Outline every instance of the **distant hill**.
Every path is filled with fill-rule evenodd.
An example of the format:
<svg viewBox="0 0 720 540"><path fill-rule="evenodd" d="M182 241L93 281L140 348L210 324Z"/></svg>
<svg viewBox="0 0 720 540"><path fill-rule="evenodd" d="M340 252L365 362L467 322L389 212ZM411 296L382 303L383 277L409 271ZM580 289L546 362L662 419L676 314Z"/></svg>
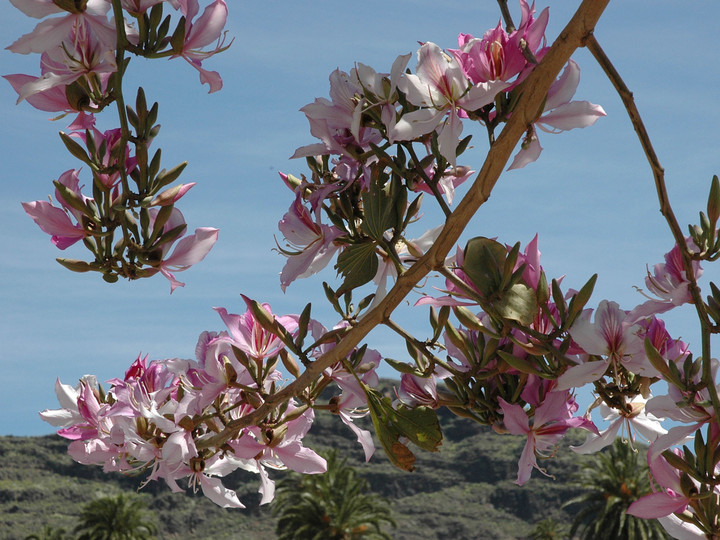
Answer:
<svg viewBox="0 0 720 540"><path fill-rule="evenodd" d="M556 458L547 462L547 471L554 479L534 471L532 479L522 488L512 484L517 474L517 463L526 439L508 435L500 436L481 426L439 410L445 439L439 453L428 453L417 449L417 471L407 473L392 466L379 448L369 464L364 463L362 451L350 430L336 418L320 413L305 442L314 449L337 448L371 485L373 490L391 500L398 527L389 533L397 540L468 539L525 539L536 522L549 517L570 524L573 516L559 507L580 492L569 483L584 457L567 450L568 439L563 440ZM78 465L66 454L67 441L57 436L31 437L0 436L0 539L21 539L30 534L40 532L44 523L72 530L82 505L98 495L135 491L144 478L102 473L101 468ZM262 540L274 538L274 521L268 507L259 507L259 480L256 475L241 471L223 480L226 486L236 489L247 510L232 510L219 508L200 494L175 494L163 483L151 482L139 492L156 515L159 526L158 538L177 539L243 539ZM585 436L571 433L570 442L577 444ZM270 470L271 477L278 481L284 473Z"/></svg>

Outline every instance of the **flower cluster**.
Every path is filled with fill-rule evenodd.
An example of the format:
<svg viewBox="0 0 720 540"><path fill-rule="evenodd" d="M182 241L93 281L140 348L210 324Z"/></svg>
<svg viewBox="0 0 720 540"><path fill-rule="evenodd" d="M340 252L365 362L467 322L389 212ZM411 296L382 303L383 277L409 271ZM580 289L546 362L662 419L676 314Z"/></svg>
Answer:
<svg viewBox="0 0 720 540"><path fill-rule="evenodd" d="M314 409L309 406L332 380L341 392L330 399L330 407L358 436L369 458L374 449L370 433L352 424L354 419L367 414L365 393L360 384L376 385L380 354L374 351L366 351L324 371L314 387L298 401L292 400L273 410L260 421L233 430L233 436L219 443L213 440L214 435L258 410L282 385L285 376L276 367L280 359L287 366L293 366L283 339L298 334L298 316L273 316L269 305L256 303L246 298L248 309L244 314L233 314L222 308L215 308L228 329L222 332L204 332L200 335L193 360L172 359L148 361L140 357L130 366L123 379L109 380L110 388L105 392L93 376L85 376L75 388L57 381L56 390L61 409L42 411L41 418L59 428L58 434L72 441L68 453L82 464L101 464L106 471L150 471L146 481L163 479L175 491L179 491L178 481L187 478L189 486L201 489L207 497L223 507L243 507L235 493L222 485L221 478L238 468L259 474L263 505L273 499L274 485L266 469L289 469L308 474L325 472L325 460L301 442L313 423ZM363 362L361 384L348 369L353 361ZM308 350L308 356L318 355L333 347L330 342ZM327 332L317 321L310 321L313 331L321 341ZM264 320L272 320L276 333L272 333Z"/></svg>
<svg viewBox="0 0 720 540"><path fill-rule="evenodd" d="M398 274L427 250L442 228L429 229L416 240L409 240L405 229L420 218L421 197L410 200L412 193L431 193L447 215L456 189L474 172L457 161L472 137L461 138L464 124L474 122L485 126L492 141L496 129L510 117L521 85L543 54L548 13L546 9L535 19L534 9L521 0L522 20L518 29L508 34L499 26L478 38L462 33L459 38L459 49L446 52L432 42L423 43L417 53L416 72L407 70L411 54L398 56L387 74L360 63L348 73L336 69L330 76L330 99L320 98L302 108L310 124L310 131L320 142L298 148L293 156L310 159L312 177L299 179L291 175L280 175L296 197L279 226L287 243L279 249L289 259L280 277L283 290L295 279L317 273L337 254L337 271L345 277L345 284L361 285L372 280L378 285L375 303L385 294L387 278ZM600 106L571 100L579 81L579 66L572 60L550 90L544 110L528 129L527 138L510 168L522 167L538 158L540 151L533 125L550 133L591 125L605 113ZM349 259L366 270L352 275ZM327 214L330 224L322 222L323 211Z"/></svg>
<svg viewBox="0 0 720 540"><path fill-rule="evenodd" d="M171 291L182 285L171 272L183 270L204 258L217 238L217 230L205 227L182 239L171 253L172 244L185 233L185 223L181 213L172 207L194 183L164 189L179 176L184 164L170 171L160 170L160 153L148 156L149 147L159 130L156 105L148 110L143 91L139 90L135 109L125 109L120 92L123 71L117 71L127 51L150 58L165 57L183 57L200 72L201 81L209 84L211 92L221 89L220 75L202 68L203 60L225 49L223 29L228 14L224 0L214 0L199 17L198 1L122 1L121 12L115 13L109 0L70 2L35 0L13 3L28 16L44 19L35 28L8 47L11 51L24 54L37 53L41 55L41 73L40 77L18 74L4 76L18 93L18 102L24 101L41 110L65 114L75 112L80 113L60 137L70 153L86 165L92 175L92 199L80 193L79 170L66 171L55 183L58 206L42 201L23 203L24 209L59 249L65 249L81 239L94 256L93 262L59 259L60 263L74 271L98 271L109 282L122 277L133 279L154 275L159 271L171 281ZM101 132L95 128L96 115L117 100L121 128ZM179 11L181 18L173 34L168 36L170 17L162 18L163 4ZM117 228L122 230L121 238L114 237ZM131 141L135 146L134 154L130 149ZM215 41L214 48L204 49Z"/></svg>

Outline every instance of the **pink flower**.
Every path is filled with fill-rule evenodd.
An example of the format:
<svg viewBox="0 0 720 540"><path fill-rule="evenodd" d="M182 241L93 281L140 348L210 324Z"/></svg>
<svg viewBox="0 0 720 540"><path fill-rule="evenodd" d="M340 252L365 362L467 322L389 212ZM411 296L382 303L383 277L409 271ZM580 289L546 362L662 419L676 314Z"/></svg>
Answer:
<svg viewBox="0 0 720 540"><path fill-rule="evenodd" d="M498 400L504 415L503 420L505 426L510 433L518 435L527 435L527 441L520 459L516 484L522 485L529 480L533 467L546 474L537 464L536 457L548 457L560 438L572 427L585 429L597 432L595 426L590 422L582 418L573 418L572 414L577 410L577 405L568 391L562 392L550 392L539 406L535 408L532 427L530 426L529 418L521 405L507 403L502 397Z"/></svg>
<svg viewBox="0 0 720 540"><path fill-rule="evenodd" d="M44 232L51 235L51 241L58 248L63 250L72 245L83 238L85 238L88 234L79 224L75 224L69 217L67 213L45 201L36 201L32 202L22 203L24 210L36 223Z"/></svg>
<svg viewBox="0 0 720 540"><path fill-rule="evenodd" d="M456 151L459 137L462 132L462 124L458 114L459 110L474 111L492 102L498 92L508 85L503 81L498 81L479 83L473 86L466 77L456 59L449 57L434 43L428 42L421 46L418 52L417 74L405 74L398 83L398 89L405 93L408 101L412 104L422 108L403 115L398 121L389 134L390 142L413 140L438 129L438 144L440 152L454 168L456 164Z"/></svg>
<svg viewBox="0 0 720 540"><path fill-rule="evenodd" d="M136 15L142 14L155 5L161 3L166 0L121 0L121 5L123 9L127 11L131 14Z"/></svg>
<svg viewBox="0 0 720 540"><path fill-rule="evenodd" d="M319 213L313 218L298 196L277 226L289 243L288 249L280 248L280 252L288 258L280 276L281 286L283 292L296 278L305 278L318 272L327 265L339 247L334 241L343 234L343 231L334 226L325 225L321 223Z"/></svg>
<svg viewBox="0 0 720 540"><path fill-rule="evenodd" d="M443 226L441 225L431 229L427 230L418 239L404 239L397 242L395 246L396 254L401 262L411 264L423 255L426 251L430 249L438 236L442 230ZM387 294L388 278L397 278L397 269L393 261L389 255L378 256L380 259L377 272L373 279L374 283L378 285L378 287L370 307L371 310L380 303Z"/></svg>
<svg viewBox="0 0 720 540"><path fill-rule="evenodd" d="M659 419L645 410L646 400L638 394L627 404L631 411L629 414L609 407L603 402L600 406L600 411L604 421L609 422L609 426L603 431L598 434L588 433L586 440L582 445L570 447L574 451L581 454L594 453L612 444L622 429L622 436L634 441L636 432L645 441L650 443L667 432L661 425Z"/></svg>
<svg viewBox="0 0 720 540"><path fill-rule="evenodd" d="M184 271L204 259L216 242L218 237L218 229L207 227L195 229L195 234L181 238L169 255L167 254L171 249L172 243L167 243L162 246L162 261L158 264L159 271L171 282L171 293L178 287L184 287L184 283L176 280L173 272ZM173 208L171 216L163 228L163 232L167 232L178 226L185 225L184 217L178 209ZM149 211L151 228L157 214L157 210L153 208Z"/></svg>
<svg viewBox="0 0 720 540"><path fill-rule="evenodd" d="M369 143L379 144L381 140L380 133L374 129L369 129L361 127L362 103L357 96L364 94L354 69L350 74L337 69L330 74L330 100L323 98L316 98L314 102L304 106L300 109L306 116L310 125L311 134L322 142L299 147L291 158L307 157L330 154L338 154L353 159L353 153L348 148L369 148Z"/></svg>
<svg viewBox="0 0 720 540"><path fill-rule="evenodd" d="M457 59L467 77L474 83L500 80L508 82L514 77L519 76L507 90L511 89L524 79L534 66L528 64L521 47L521 40L525 40L528 51L537 56L549 17L549 11L546 7L537 19L533 18L534 8L530 8L525 0L521 0L522 16L520 27L511 34L507 34L500 23L493 29L486 32L480 40L469 34L460 34L458 38L459 49L450 51Z"/></svg>
<svg viewBox="0 0 720 540"><path fill-rule="evenodd" d="M269 478L265 470L266 466L275 469L283 469L288 468L304 474L321 474L327 471L327 461L312 450L303 446L302 439L310 429L314 418L314 413L312 409L308 409L299 417L288 422L278 430L269 430L262 432L257 428L250 428L239 438L229 442L235 457L242 459L251 459L255 460L257 471L261 476L262 483L260 491L263 496L260 504L265 504L271 502L274 496L274 483ZM288 413L295 409L295 405L289 404Z"/></svg>
<svg viewBox="0 0 720 540"><path fill-rule="evenodd" d="M610 365L622 363L626 357L632 358L636 355L644 355L644 347L643 340L636 335L642 328L627 317L628 313L620 309L617 303L603 300L599 305L592 323L590 321L590 310L578 318L570 329L570 333L574 341L589 355L603 356L602 360L590 361L569 368L558 380L558 389L567 389L573 387L579 387L599 379L603 376Z"/></svg>
<svg viewBox="0 0 720 540"><path fill-rule="evenodd" d="M396 92L398 83L405 70L411 56L411 52L397 57L392 66L390 74L377 73L374 69L359 62L352 72L356 77L360 86L364 91L358 94L359 99L354 112L354 117L360 118L364 111L371 108L379 108L381 120L388 132L393 131L396 121L396 101L397 97ZM367 97L369 92L371 96Z"/></svg>
<svg viewBox="0 0 720 540"><path fill-rule="evenodd" d="M62 251L90 234L82 225L83 214L68 204L56 189L56 198L62 208L56 207L46 201L36 201L21 204L25 211L45 233L52 235L51 242ZM79 170L71 170L65 172L59 177L58 182L77 194L79 198L87 203L91 199L84 197L80 191L79 182Z"/></svg>
<svg viewBox="0 0 720 540"><path fill-rule="evenodd" d="M183 0L180 4L180 9L185 19L185 31L184 42L179 50L175 49L176 56L180 56L199 72L201 83L209 85L209 94L222 89L222 79L216 71L209 71L202 68L202 61L214 55L227 49L231 43L225 46L223 32L227 18L228 10L224 0L216 0L206 8L201 16L192 22L199 10L198 0ZM202 48L216 41L215 49L205 50Z"/></svg>
<svg viewBox="0 0 720 540"><path fill-rule="evenodd" d="M427 406L434 409L439 408L437 388L437 378L434 373L427 377L419 377L413 374L403 373L401 377L401 383L398 392L398 399L403 403L411 407L420 406Z"/></svg>
<svg viewBox="0 0 720 540"><path fill-rule="evenodd" d="M425 170L429 178L437 182L438 191L446 197L448 204L452 204L455 193L455 189L467 180L475 171L463 166L458 166L454 168L448 169L440 174L439 179L435 178L439 175L434 174L434 165L432 164ZM430 194L434 194L432 190L423 179L413 187L413 191L422 191Z"/></svg>
<svg viewBox="0 0 720 540"><path fill-rule="evenodd" d="M530 163L536 161L542 150L537 137L535 127L548 133L557 133L576 128L583 128L594 124L599 117L607 115L602 107L586 101L571 101L579 84L580 68L576 62L570 59L562 74L550 87L542 115L536 120L522 143L522 148L516 155L508 170L521 168Z"/></svg>
<svg viewBox="0 0 720 540"><path fill-rule="evenodd" d="M692 302L692 297L689 290L689 280L685 271L679 246L675 245L671 251L665 254L665 263L655 264L653 276L648 272L645 281L647 288L660 299L649 297L648 301L636 307L632 312L633 317L640 318L663 313L677 306ZM695 280L699 278L703 272L699 261L692 261L692 268ZM691 251L695 246L691 239L685 238Z"/></svg>
<svg viewBox="0 0 720 540"><path fill-rule="evenodd" d="M683 493L680 477L680 471L671 466L661 454L653 459L648 454L648 463L654 480L661 490L643 497L631 504L627 511L628 514L645 519L659 518L675 513L681 513L686 509L690 500L688 496ZM676 454L682 457L681 450L674 450Z"/></svg>
<svg viewBox="0 0 720 540"><path fill-rule="evenodd" d="M42 76L33 80L28 79L18 91L18 103L38 93L46 92L56 87L64 88L82 77L96 77L100 87L105 88L108 78L117 70L114 54L114 41L111 47L101 40L88 25L78 22L68 30L67 35L61 39L59 44L44 51L41 57Z"/></svg>
<svg viewBox="0 0 720 540"><path fill-rule="evenodd" d="M122 139L121 129L117 128L101 132L93 127L81 126L79 130L73 132L70 136L81 140L87 146L88 131L93 140L93 146L97 149L105 148L105 154L95 156L105 169L115 171L110 174L97 172L94 174L106 188L111 189L117 186L121 180L121 172L116 170L119 166L118 151L117 151ZM128 175L137 167L137 161L135 157L130 155L130 149L126 145L124 162L125 168Z"/></svg>
<svg viewBox="0 0 720 540"><path fill-rule="evenodd" d="M39 91L26 97L26 101L36 109L49 112L71 112L81 110L75 105L71 105L68 100L64 86L54 86L45 90ZM11 85L15 91L19 94L26 85L36 83L40 79L34 76L18 74L3 76Z"/></svg>
<svg viewBox="0 0 720 540"><path fill-rule="evenodd" d="M78 400L82 391L84 390L86 386L97 387L97 382L94 376L85 375L80 381L76 387L72 387L63 383L57 378L55 388L56 395L61 408L53 410L47 409L39 413L41 418L45 421L56 427L61 427L65 428L83 422L84 418L81 414L78 408Z"/></svg>
<svg viewBox="0 0 720 540"><path fill-rule="evenodd" d="M14 6L30 17L37 18L42 18L48 15L65 12L67 15L46 20L38 24L32 32L23 36L6 48L15 53L25 54L34 53L42 53L59 47L67 37L73 34L87 41L92 40L100 43L105 50L114 50L116 42L116 32L114 23L109 22L106 15L111 6L107 0L88 0L80 10L68 13L58 6L51 0L11 0ZM70 44L70 52L74 49L76 45Z"/></svg>
<svg viewBox="0 0 720 540"><path fill-rule="evenodd" d="M258 321L250 308L251 299L242 296L248 306L248 310L243 315L231 314L224 308L213 308L221 317L228 329L233 344L252 358L259 360L277 355L285 346L279 337L263 328ZM292 334L297 328L297 321L295 316L279 316L274 319ZM269 304L262 304L262 308L272 316L272 312Z"/></svg>

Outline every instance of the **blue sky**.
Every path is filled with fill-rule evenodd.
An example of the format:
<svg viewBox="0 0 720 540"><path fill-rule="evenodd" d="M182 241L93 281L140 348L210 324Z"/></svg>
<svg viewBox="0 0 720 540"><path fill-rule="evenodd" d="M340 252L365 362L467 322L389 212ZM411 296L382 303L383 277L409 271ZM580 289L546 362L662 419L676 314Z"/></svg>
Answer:
<svg viewBox="0 0 720 540"><path fill-rule="evenodd" d="M4 128L0 134L0 361L2 372L0 434L35 435L53 431L37 417L37 410L56 407L53 385L56 377L73 385L82 374L96 373L101 381L121 375L140 352L153 358L192 357L199 332L223 328L212 306L224 306L231 312L245 311L240 293L271 303L276 313L297 313L312 299L315 315L328 326L336 322L324 304L320 281L333 279L333 272L292 284L283 295L277 278L285 259L272 250L278 222L291 202L290 192L279 182L278 171L302 174L304 162L288 160L296 148L314 142L300 107L328 93L328 76L336 67L347 71L358 61L387 72L397 55L416 51L418 41L432 41L444 48L456 47L458 32L480 35L500 19L495 2L444 2L371 0L358 4L317 1L306 7L297 2L231 2L228 31L236 39L229 50L206 63L224 76L224 90L208 96L196 72L181 60L132 61L126 89L142 85L149 100L159 100L161 130L154 146L163 148L163 167L189 161L181 180L198 182L180 204L190 229L208 225L220 228L220 240L204 262L177 277L188 284L170 296L168 282L159 276L141 282L106 284L96 275L70 273L55 262L56 256L85 257L79 246L61 253L24 213L19 202L45 199L53 190L51 181L79 163L66 153L57 134L68 122L47 122L50 114L19 104L9 84L0 81L0 107ZM644 300L632 287L643 285L646 266L659 263L673 240L659 212L649 169L618 97L586 50L575 54L583 72L576 98L602 105L609 115L590 128L540 137L544 150L539 162L503 175L488 203L479 210L464 238L481 235L524 244L539 232L543 265L549 277L565 276L565 285L579 288L595 271L600 275L591 306L606 298L629 310ZM720 71L716 41L720 2L696 0L691 11L676 1L611 2L595 33L631 89L665 170L670 198L683 228L704 208L711 176L720 172L718 145ZM8 45L37 24L7 3L0 4L0 27ZM692 309L688 305L664 316L672 335L699 345ZM38 74L39 58L1 51L0 72ZM577 3L563 0L550 5L549 41L565 25ZM403 359L404 344L380 332L369 341L386 356ZM399 320L419 334L426 330L426 310L403 308ZM472 149L465 153L463 163L479 170L487 147L479 130ZM718 269L706 265L702 285L720 276ZM99 119L103 129L116 127L110 112Z"/></svg>

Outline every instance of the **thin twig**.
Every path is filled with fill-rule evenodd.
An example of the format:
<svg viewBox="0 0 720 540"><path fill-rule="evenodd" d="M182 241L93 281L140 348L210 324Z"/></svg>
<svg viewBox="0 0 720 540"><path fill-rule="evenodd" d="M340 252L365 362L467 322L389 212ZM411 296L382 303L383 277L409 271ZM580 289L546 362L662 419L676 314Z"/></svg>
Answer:
<svg viewBox="0 0 720 540"><path fill-rule="evenodd" d="M614 66L601 47L594 35L590 34L586 41L586 46L603 69L618 93L624 105L653 173L654 180L661 213L665 217L676 243L679 247L686 276L689 282L688 287L700 321L701 327L703 378L707 385L717 422L720 424L720 404L711 368L710 329L712 325L700 292L692 266L693 260L686 241L685 236L674 214L669 200L664 177L664 171L655 152L644 124L635 104L632 92L628 88Z"/></svg>
<svg viewBox="0 0 720 540"><path fill-rule="evenodd" d="M507 0L497 0L503 19L505 23L506 31L508 34L515 30L516 28L513 21L512 16L509 10Z"/></svg>
<svg viewBox="0 0 720 540"><path fill-rule="evenodd" d="M415 164L415 167L419 174L424 180L426 184L431 190L434 196L441 208L447 219L452 213L452 212L446 203L438 189L436 180L429 178L424 169L420 166L420 162L411 142L410 142L402 146L408 150ZM439 173L439 170L435 171Z"/></svg>
<svg viewBox="0 0 720 540"><path fill-rule="evenodd" d="M390 319L383 322L383 324L395 332L416 348L426 357L432 360L436 364L440 366L455 376L459 376L460 372L455 368L432 353L425 344L411 335L396 323Z"/></svg>

